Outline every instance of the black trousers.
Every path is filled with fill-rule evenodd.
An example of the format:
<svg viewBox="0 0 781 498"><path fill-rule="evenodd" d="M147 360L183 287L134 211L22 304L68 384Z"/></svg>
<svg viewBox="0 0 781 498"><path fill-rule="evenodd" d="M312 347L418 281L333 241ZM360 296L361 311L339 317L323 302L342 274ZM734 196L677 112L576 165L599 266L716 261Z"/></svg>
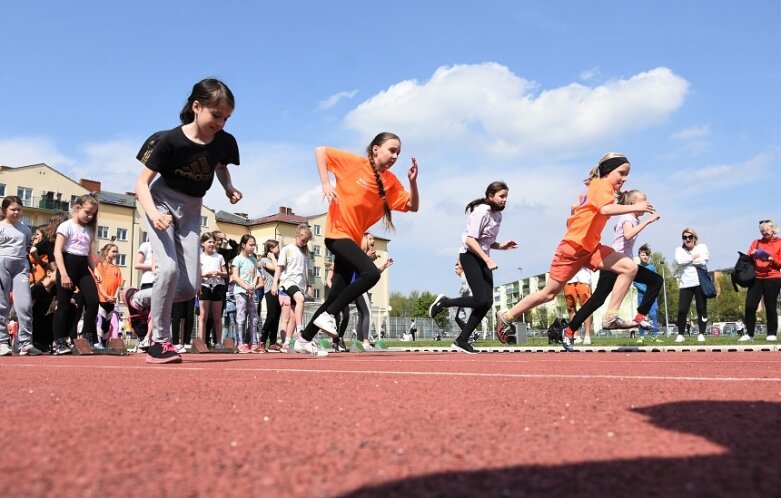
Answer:
<svg viewBox="0 0 781 498"><path fill-rule="evenodd" d="M84 302L84 313L82 335L93 344L97 342L96 322L99 304L97 288L95 281L89 270L88 257L70 254L63 252L64 264L68 275L72 282L74 287L79 289L79 293ZM71 299L74 293L74 288L66 289L61 285L61 276L59 270L56 277L57 287L57 309L54 316L53 325L54 340L67 337L78 320L78 316L71 312Z"/></svg>
<svg viewBox="0 0 781 498"><path fill-rule="evenodd" d="M267 340L270 345L276 344L278 335L279 323L281 312L281 308L278 295L273 295L269 292L264 295L267 311L266 318L262 325L260 343L260 344L266 344Z"/></svg>
<svg viewBox="0 0 781 498"><path fill-rule="evenodd" d="M380 280L380 271L364 251L351 239L333 239L325 238L325 245L335 258L334 263L335 267L331 290L325 302L316 310L310 322L304 330L301 336L308 341L312 340L319 330L313 323L314 319L325 311L334 316L364 293L369 291ZM353 275L357 273L359 278L352 282Z"/></svg>
<svg viewBox="0 0 781 498"><path fill-rule="evenodd" d="M781 278L763 279L757 278L749 289L746 296L745 310L745 317L746 333L753 338L755 332L757 311L760 300L764 300L767 320L767 335L777 335L778 329L778 322L777 305L780 289L781 291Z"/></svg>
<svg viewBox="0 0 781 498"><path fill-rule="evenodd" d="M472 292L472 296L463 296L456 298L444 298L441 303L447 307L471 308L472 312L460 332L458 340L466 342L488 312L493 304L493 274L484 261L472 252L468 251L458 256L469 286Z"/></svg>
<svg viewBox="0 0 781 498"><path fill-rule="evenodd" d="M678 334L683 335L686 328L686 324L688 320L688 314L692 299L695 299L697 314L697 322L699 334L704 334L706 330L707 318L707 300L700 286L698 285L694 287L682 288L679 291L679 309L676 323L678 330Z"/></svg>
<svg viewBox="0 0 781 498"><path fill-rule="evenodd" d="M190 344L194 321L195 298L186 301L173 303L172 308L172 323L171 321L172 341L175 344ZM180 333L182 334L180 339Z"/></svg>

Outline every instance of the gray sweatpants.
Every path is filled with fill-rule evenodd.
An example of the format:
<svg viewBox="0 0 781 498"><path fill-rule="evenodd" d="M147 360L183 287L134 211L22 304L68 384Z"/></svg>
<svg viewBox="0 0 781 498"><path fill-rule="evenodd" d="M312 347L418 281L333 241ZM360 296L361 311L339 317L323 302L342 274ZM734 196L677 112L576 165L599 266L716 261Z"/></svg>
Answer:
<svg viewBox="0 0 781 498"><path fill-rule="evenodd" d="M156 230L147 215L148 236L157 266L157 275L152 287L138 291L133 298L137 305L151 308L152 339L156 342L166 342L171 340L171 319L173 303L189 300L195 297L200 287L200 278L199 243L202 199L169 188L161 177L150 186L153 200L159 213L172 215L174 222L165 230Z"/></svg>
<svg viewBox="0 0 781 498"><path fill-rule="evenodd" d="M32 341L32 306L29 277L29 264L27 259L4 257L0 262L0 342L8 343L9 338L8 327L8 320L11 307L10 302L10 294L13 290L14 307L16 311L19 328L17 340L22 343Z"/></svg>

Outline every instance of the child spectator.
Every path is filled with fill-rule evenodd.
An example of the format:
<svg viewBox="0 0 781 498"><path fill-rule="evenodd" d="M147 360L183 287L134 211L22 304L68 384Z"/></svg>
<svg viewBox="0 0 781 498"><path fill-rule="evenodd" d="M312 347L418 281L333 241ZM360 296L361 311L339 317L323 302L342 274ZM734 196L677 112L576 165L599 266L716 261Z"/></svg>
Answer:
<svg viewBox="0 0 781 498"><path fill-rule="evenodd" d="M100 252L100 259L96 267L96 273L101 276L101 281L97 286L99 301L98 319L99 329L99 342L98 346L104 347L110 334L111 322L111 318L118 300L120 290L124 283L120 268L114 262L119 252L119 248L116 244L110 243L103 246ZM119 331L114 331L115 336Z"/></svg>

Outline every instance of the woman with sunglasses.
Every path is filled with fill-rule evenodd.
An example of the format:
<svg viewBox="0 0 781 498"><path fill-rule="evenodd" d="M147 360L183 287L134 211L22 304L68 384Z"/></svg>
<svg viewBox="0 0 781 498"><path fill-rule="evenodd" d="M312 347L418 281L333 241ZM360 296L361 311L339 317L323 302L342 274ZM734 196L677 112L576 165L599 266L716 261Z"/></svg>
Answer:
<svg viewBox="0 0 781 498"><path fill-rule="evenodd" d="M777 303L781 286L781 239L777 237L778 225L773 221L768 219L759 221L760 239L754 240L751 244L747 253L753 260L755 269L755 280L749 288L746 296L745 311L745 320L746 331L739 341L748 341L753 339L755 330L757 310L760 300L764 300L767 322L767 341L776 341L778 325Z"/></svg>
<svg viewBox="0 0 781 498"><path fill-rule="evenodd" d="M684 332L692 299L694 297L697 312L698 342L704 342L707 322L707 305L706 298L701 288L698 274L697 267L706 268L709 258L709 252L706 245L698 243L697 233L692 228L685 228L682 233L682 246L676 248L674 257L679 269L678 277L679 287L679 307L677 321L678 334L674 342L684 342Z"/></svg>

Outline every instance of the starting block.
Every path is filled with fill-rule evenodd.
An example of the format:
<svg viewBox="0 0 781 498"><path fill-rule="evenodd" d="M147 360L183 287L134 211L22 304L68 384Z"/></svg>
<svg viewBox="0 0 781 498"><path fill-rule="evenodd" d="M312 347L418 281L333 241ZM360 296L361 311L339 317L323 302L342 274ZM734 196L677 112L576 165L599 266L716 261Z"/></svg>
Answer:
<svg viewBox="0 0 781 498"><path fill-rule="evenodd" d="M332 342L330 339L322 338L319 340L319 344L322 349L329 350L332 348Z"/></svg>
<svg viewBox="0 0 781 498"><path fill-rule="evenodd" d="M233 339L228 338L223 340L222 345L222 349L228 350L224 352L235 353L239 352L237 347L234 339Z"/></svg>
<svg viewBox="0 0 781 498"><path fill-rule="evenodd" d="M387 345L382 339L378 339L375 343L374 346L376 350L382 351L386 351L388 350L388 346Z"/></svg>
<svg viewBox="0 0 781 498"><path fill-rule="evenodd" d="M365 352L365 350L362 343L361 342L357 340L353 340L353 341L350 348L350 352Z"/></svg>
<svg viewBox="0 0 781 498"><path fill-rule="evenodd" d="M90 355L94 354L93 350L89 342L84 338L80 337L74 340L72 352L75 355Z"/></svg>
<svg viewBox="0 0 781 498"><path fill-rule="evenodd" d="M193 353L198 353L202 354L205 353L209 353L210 351L206 344L204 340L200 339L194 339L192 345L190 352Z"/></svg>
<svg viewBox="0 0 781 498"><path fill-rule="evenodd" d="M109 340L105 350L105 354L127 356L125 355L129 355L127 348L123 340L118 338L113 338Z"/></svg>

